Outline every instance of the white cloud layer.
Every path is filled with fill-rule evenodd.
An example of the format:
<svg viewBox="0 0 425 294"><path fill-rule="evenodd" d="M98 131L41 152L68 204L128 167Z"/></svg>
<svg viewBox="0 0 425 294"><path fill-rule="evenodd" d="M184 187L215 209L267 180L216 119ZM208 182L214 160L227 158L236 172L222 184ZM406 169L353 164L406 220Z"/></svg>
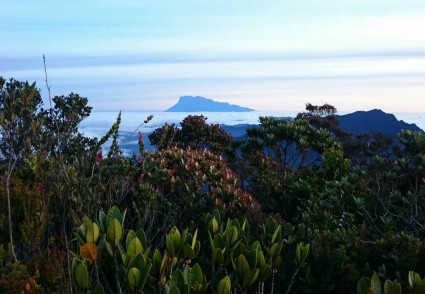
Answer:
<svg viewBox="0 0 425 294"><path fill-rule="evenodd" d="M41 55L46 54L50 81L55 94L65 94L72 91L88 97L95 109L151 109L160 110L168 108L182 95L201 95L261 110L299 110L308 101L316 103L331 103L344 110L379 108L390 111L425 111L425 2L417 0L374 0L260 1L245 0L179 1L174 0L154 1L56 1L39 0L24 3L9 1L2 4L1 38L4 45L0 46L0 76L36 80L41 88L44 79Z"/></svg>

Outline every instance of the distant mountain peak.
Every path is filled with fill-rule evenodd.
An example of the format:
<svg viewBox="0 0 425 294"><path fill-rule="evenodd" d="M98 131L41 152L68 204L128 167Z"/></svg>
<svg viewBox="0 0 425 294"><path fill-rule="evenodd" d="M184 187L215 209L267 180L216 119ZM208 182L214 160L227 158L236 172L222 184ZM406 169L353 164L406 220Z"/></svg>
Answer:
<svg viewBox="0 0 425 294"><path fill-rule="evenodd" d="M250 112L255 110L248 108L235 105L224 102L218 102L204 97L198 96L181 96L177 104L166 110L166 112L203 112L201 111L208 112Z"/></svg>
<svg viewBox="0 0 425 294"><path fill-rule="evenodd" d="M348 114L339 116L340 126L343 129L351 132L355 135L377 132L381 132L387 135L395 137L401 130L423 131L416 125L407 123L402 120L398 120L394 114L387 113L379 109L374 109L369 111L358 111Z"/></svg>

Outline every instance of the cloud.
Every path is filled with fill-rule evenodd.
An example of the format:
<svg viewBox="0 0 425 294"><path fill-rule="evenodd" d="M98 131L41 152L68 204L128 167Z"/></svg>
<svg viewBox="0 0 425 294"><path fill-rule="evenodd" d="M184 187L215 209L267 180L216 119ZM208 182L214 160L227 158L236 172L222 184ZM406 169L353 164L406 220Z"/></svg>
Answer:
<svg viewBox="0 0 425 294"><path fill-rule="evenodd" d="M381 105L396 109L401 106L400 97L411 102L406 109L416 103L414 109L425 109L423 101L425 74L425 57L420 50L413 53L401 52L361 52L349 54L326 55L322 54L303 54L264 56L259 55L237 56L227 55L214 57L198 56L170 56L162 58L160 54L154 59L139 57L139 62L129 62L136 59L128 55L107 57L101 57L97 60L86 58L65 60L63 65L59 59L47 60L49 80L54 95L61 95L75 92L89 98L90 104L98 110L130 110L141 109L162 110L171 107L181 95L201 95L260 110L281 109L300 109L309 99L340 105L345 109L365 108L375 102L375 108ZM25 63L30 68L35 64L22 62L20 70L7 70L2 73L5 77L12 77L25 80L37 81L38 86L44 89L44 71L41 60L38 69L25 69Z"/></svg>
<svg viewBox="0 0 425 294"><path fill-rule="evenodd" d="M374 102L377 107L386 103L392 108L401 107L400 97L409 102L410 109L424 109L425 36L419 28L425 27L424 2L417 0L398 1L394 0L352 0L337 2L332 0L304 1L289 1L267 0L261 2L248 0L198 2L193 0L183 2L175 0L153 1L61 1L56 2L37 0L24 5L10 1L2 5L3 13L0 28L5 45L0 47L0 66L2 76L34 81L44 90L44 72L41 55L46 54L49 79L54 94L66 94L72 91L88 97L95 109L167 109L181 94L203 95L258 109L290 108L299 109L309 99L335 101L347 108L364 108Z"/></svg>

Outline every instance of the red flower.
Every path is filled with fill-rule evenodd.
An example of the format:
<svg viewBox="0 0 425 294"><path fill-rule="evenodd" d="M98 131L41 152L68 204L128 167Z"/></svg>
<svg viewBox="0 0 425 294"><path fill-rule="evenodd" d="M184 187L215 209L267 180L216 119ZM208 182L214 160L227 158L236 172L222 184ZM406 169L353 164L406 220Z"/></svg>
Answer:
<svg viewBox="0 0 425 294"><path fill-rule="evenodd" d="M39 183L38 181L38 188L40 192L44 192L45 190L45 185L44 181L40 181Z"/></svg>
<svg viewBox="0 0 425 294"><path fill-rule="evenodd" d="M96 162L100 162L102 160L103 156L102 150L100 150L96 157Z"/></svg>
<svg viewBox="0 0 425 294"><path fill-rule="evenodd" d="M143 137L142 132L139 131L138 138L139 143L143 142Z"/></svg>

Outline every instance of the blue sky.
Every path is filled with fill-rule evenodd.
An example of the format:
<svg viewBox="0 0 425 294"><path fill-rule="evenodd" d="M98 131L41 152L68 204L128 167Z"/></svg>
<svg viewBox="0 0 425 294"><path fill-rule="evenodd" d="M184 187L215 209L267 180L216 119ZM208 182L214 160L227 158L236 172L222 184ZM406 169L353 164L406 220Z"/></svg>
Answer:
<svg viewBox="0 0 425 294"><path fill-rule="evenodd" d="M290 111L303 109L306 102L317 104L330 103L342 111L378 108L391 112L425 112L425 1L366 0L262 1L238 0L216 1L142 1L79 1L34 1L24 3L20 1L3 1L0 25L0 75L37 82L45 95L42 55L46 54L49 79L53 94L77 93L88 98L95 110L163 110L171 106L183 95L199 95L260 110Z"/></svg>

